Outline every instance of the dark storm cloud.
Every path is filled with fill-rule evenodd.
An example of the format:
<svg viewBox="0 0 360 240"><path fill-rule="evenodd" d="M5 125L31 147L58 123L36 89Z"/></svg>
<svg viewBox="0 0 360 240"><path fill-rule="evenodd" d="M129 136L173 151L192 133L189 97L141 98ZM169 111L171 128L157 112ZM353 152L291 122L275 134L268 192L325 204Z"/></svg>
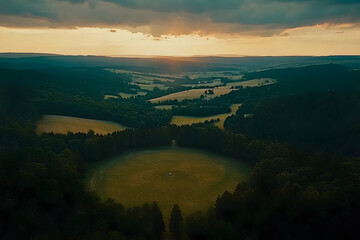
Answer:
<svg viewBox="0 0 360 240"><path fill-rule="evenodd" d="M240 8L245 5L255 5L260 8L264 5L275 3L291 3L304 4L315 7L319 5L328 6L344 5L353 4L359 4L360 2L359 0L101 0L104 1L112 2L120 6L137 9L150 9L156 11L175 11L173 12L185 11L197 13L208 11L221 10L227 9L228 10L232 10Z"/></svg>
<svg viewBox="0 0 360 240"><path fill-rule="evenodd" d="M207 11L211 11L225 9L230 9L237 8L241 6L243 1L229 0L149 0L134 0L136 1L130 0L103 0L105 1L112 2L118 5L130 8L141 9L149 9L162 12L163 11L179 12L181 11L195 13L202 13Z"/></svg>
<svg viewBox="0 0 360 240"><path fill-rule="evenodd" d="M334 24L345 23L358 23L360 19L360 1L350 0L223 0L87 0L0 0L0 26L7 26L28 27L35 26L58 27L124 27L134 31L146 32L158 36L164 34L186 34L197 32L204 34L211 33L242 33L266 36L280 32L284 29L326 23Z"/></svg>
<svg viewBox="0 0 360 240"><path fill-rule="evenodd" d="M283 2L307 2L307 3L311 2L316 3L333 4L344 4L359 3L359 0L278 0L276 1Z"/></svg>
<svg viewBox="0 0 360 240"><path fill-rule="evenodd" d="M87 0L59 0L57 1L61 1L73 3L83 3Z"/></svg>
<svg viewBox="0 0 360 240"><path fill-rule="evenodd" d="M46 1L42 0L34 0L30 1L20 0L14 0L8 1L4 0L0 0L0 14L7 15L33 16L42 17L54 18L56 16L55 12L51 11L50 12L48 8L43 8L39 7Z"/></svg>

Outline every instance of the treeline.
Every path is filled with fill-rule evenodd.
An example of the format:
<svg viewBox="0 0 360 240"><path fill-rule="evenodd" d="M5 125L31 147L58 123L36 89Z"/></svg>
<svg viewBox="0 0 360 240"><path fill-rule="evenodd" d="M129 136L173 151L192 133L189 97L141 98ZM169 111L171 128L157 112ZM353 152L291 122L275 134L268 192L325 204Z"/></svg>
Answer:
<svg viewBox="0 0 360 240"><path fill-rule="evenodd" d="M10 84L1 85L0 94L0 239L66 239L161 239L165 230L164 220L156 202L128 209L112 201L102 201L86 191L83 185L83 178L89 163L104 160L130 149L169 145L174 138L179 146L197 148L231 157L254 167L249 180L239 185L233 193L226 192L219 197L214 207L205 213L196 213L182 219L181 206L174 207L169 225L173 239L358 239L360 226L358 219L360 212L360 159L355 157L345 157L341 155L358 151L359 131L357 121L360 115L355 111L360 107L359 92L331 93L272 98L257 104L265 96L280 96L291 91L283 91L275 85L237 91L215 99L212 103L239 101L250 95L253 102L248 104L248 109L255 108L252 118L243 118L241 107L236 116L226 120L228 129L248 134L252 136L221 130L209 124L199 124L178 127L174 126L133 129L102 136L90 131L86 134L44 134L39 136L35 134L35 122L42 113L41 109L77 112L83 114L117 114L123 116L124 112L135 115L144 121L144 126L157 126L164 118L145 114L150 113L172 116L170 111L155 111L141 99L123 100L100 100L95 97L68 94L47 89L36 90L33 86ZM287 142L298 141L300 145L325 143L327 147L316 147L322 151L306 150L273 140Z"/></svg>
<svg viewBox="0 0 360 240"><path fill-rule="evenodd" d="M18 70L0 69L0 82L21 86L26 86L30 88L46 90L49 89L54 89L55 91L99 98L103 98L104 94L116 94L120 92L127 92L139 88L138 86L131 84L131 78L127 75L114 73L106 70L95 68L48 68L50 69L27 70Z"/></svg>
<svg viewBox="0 0 360 240"><path fill-rule="evenodd" d="M174 86L169 88L166 90L162 90L157 87L155 87L154 86L153 91L149 92L144 96L138 98L142 98L148 100L160 97L177 92L179 92L191 89L190 87L186 87L176 84Z"/></svg>
<svg viewBox="0 0 360 240"><path fill-rule="evenodd" d="M233 193L226 192L216 200L215 207L204 213L198 212L185 219L185 232L189 239L329 239L358 239L360 232L359 228L360 222L356 220L360 212L359 167L359 159L323 156L291 151L287 157L270 159L265 159L257 163L248 181L239 185Z"/></svg>
<svg viewBox="0 0 360 240"><path fill-rule="evenodd" d="M321 239L330 239L345 236L349 239L356 239L360 222L354 221L360 212L359 200L360 168L359 159L310 152L280 144L261 141L238 134L223 131L210 125L202 124L178 127L174 126L151 129L128 130L103 136L97 135L91 130L86 134L45 134L38 136L32 131L24 130L19 122L9 129L0 129L1 140L0 178L1 220L0 239L161 239L165 229L161 212L156 204L147 204L143 206L126 209L121 204L110 201L103 202L93 195L86 192L82 184L82 177L88 163L104 160L129 149L169 145L174 138L179 146L197 148L232 157L255 167L249 180L238 186L234 193L225 192L216 202L215 207L206 213L195 213L182 220L180 209L175 207L172 215L171 226L173 239L181 239L187 237L191 239L300 239L314 237Z"/></svg>
<svg viewBox="0 0 360 240"><path fill-rule="evenodd" d="M355 70L351 70L341 65L333 64L326 64L322 65L317 65L295 68L275 69L263 71L253 72L245 74L245 79L272 78L279 81L276 85L279 91L292 93L295 94L302 94L326 91L331 90L350 89L355 86L359 86L360 71Z"/></svg>
<svg viewBox="0 0 360 240"><path fill-rule="evenodd" d="M187 217L182 224L184 228L183 233L191 239L305 239L313 238L322 239L358 239L360 222L355 220L360 213L360 158L344 157L328 153L319 153L277 143L266 142L240 135L222 131L210 126L203 125L198 127L185 126L177 128L176 136L177 142L180 146L199 148L232 157L248 164L254 166L250 179L239 185L234 193L226 192L216 200L215 207L204 213L199 212Z"/></svg>
<svg viewBox="0 0 360 240"><path fill-rule="evenodd" d="M230 107L227 105L209 106L205 104L205 105L200 104L196 104L181 106L174 106L172 107L172 111L173 115L194 116L211 116L219 114L228 113L232 112L231 111Z"/></svg>
<svg viewBox="0 0 360 240"><path fill-rule="evenodd" d="M146 99L112 99L104 100L102 89L109 91L110 88L121 89L121 86L131 87L128 83L129 79L123 79L115 74L104 70L92 69L82 69L83 71L75 69L65 69L63 74L60 69L53 69L54 73L50 74L47 69L40 72L25 70L0 70L0 106L7 111L12 112L19 118L23 118L24 116L35 115L39 118L43 114L67 115L68 116L88 118L103 120L114 121L129 127L151 127L167 125L171 121L172 115L171 111L154 109L150 103L146 103ZM4 118L8 119L9 114L4 114ZM59 75L51 75L56 73Z"/></svg>
<svg viewBox="0 0 360 240"><path fill-rule="evenodd" d="M325 65L318 65L295 68L276 69L247 73L243 78L248 79L271 78L279 81L275 84L265 86L240 88L225 95L220 96L216 101L230 103L243 103L243 107L238 110L246 114L252 114L254 107L264 99L277 97L299 95L323 93L330 91L348 91L359 88L360 84L360 71L352 70L340 65L330 64Z"/></svg>
<svg viewBox="0 0 360 240"><path fill-rule="evenodd" d="M166 125L172 120L172 111L155 109L149 104L129 100L119 99L110 99L104 100L76 95L70 95L62 93L58 93L53 91L48 91L46 92L41 92L36 99L34 97L34 104L35 106L41 114L48 114L63 115L103 120L114 121L129 127L139 127L137 128L162 126Z"/></svg>
<svg viewBox="0 0 360 240"><path fill-rule="evenodd" d="M156 203L145 204L139 207L125 208L120 204L112 201L103 201L86 191L83 185L83 177L88 163L103 160L133 148L152 147L171 143L172 137L170 128L128 130L103 136L97 135L91 130L86 134L44 134L40 136L35 134L33 125L25 128L22 120L18 119L11 125L6 125L6 122L1 122L0 135L0 238L5 240L20 239L124 239L161 239L166 227L160 210Z"/></svg>
<svg viewBox="0 0 360 240"><path fill-rule="evenodd" d="M321 94L315 94L300 96L294 96L274 98L268 99L263 101L255 107L252 117L245 117L241 107L236 115L227 118L224 125L226 129L262 139L281 141L317 149L326 152L358 156L360 153L360 146L357 144L360 140L360 126L358 122L360 118L360 114L358 110L360 107L360 93L356 91L348 92L329 92Z"/></svg>
<svg viewBox="0 0 360 240"><path fill-rule="evenodd" d="M178 145L182 147L187 147L201 149L234 158L246 163L251 166L254 166L259 159L266 158L272 158L285 155L287 152L287 148L281 145L262 141L242 135L224 131L210 124L194 124L191 126L187 125L187 126L176 127L173 131L175 131L175 138Z"/></svg>
<svg viewBox="0 0 360 240"><path fill-rule="evenodd" d="M41 148L30 147L22 149L18 148L0 148L1 159L0 164L0 238L5 240L20 239L95 239L160 239L165 229L164 220L161 212L156 203L126 209L120 204L109 200L104 202L95 196L85 191L81 177L78 169L81 159L67 149L59 154L54 154L45 147Z"/></svg>

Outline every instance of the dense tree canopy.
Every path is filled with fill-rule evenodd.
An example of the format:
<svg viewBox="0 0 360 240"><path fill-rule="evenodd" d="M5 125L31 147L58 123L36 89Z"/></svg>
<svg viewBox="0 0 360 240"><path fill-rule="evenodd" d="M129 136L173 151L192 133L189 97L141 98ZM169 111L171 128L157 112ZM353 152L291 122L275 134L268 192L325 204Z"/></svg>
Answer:
<svg viewBox="0 0 360 240"><path fill-rule="evenodd" d="M166 125L171 121L172 111L156 110L145 98L104 100L86 88L95 89L90 80L76 94L76 89L70 89L70 80L56 87L45 70L40 74L31 72L5 72L6 79L0 79L0 239L53 239L57 240L90 239L161 239L166 231L165 221L156 202L128 208L112 200L102 200L86 190L82 182L91 163L105 160L131 149L170 145L175 140L178 146L201 149L224 155L245 163L253 168L250 177L233 191L227 191L217 198L212 209L182 217L180 206L174 205L168 227L173 239L358 239L360 226L358 219L360 212L360 175L358 110L360 102L358 91L318 89L310 94L304 94L293 87L298 83L279 88L277 85L242 89L206 102L209 107L220 106L226 110L231 103L245 102L236 114L225 122L228 130L222 130L214 126L210 122L185 126ZM106 119L137 127L106 135L98 135L91 130L87 133L49 134L36 135L35 124L43 113ZM334 67L334 82L339 71L352 78L354 73L342 68ZM201 107L199 100L185 102L189 109ZM116 81L111 74L107 77L103 81ZM55 82L67 75L58 70L59 78ZM253 74L273 74L274 69L267 72ZM37 79L33 84L27 81L31 78ZM287 80L277 76L282 83ZM350 81L354 89L357 83ZM99 70L93 69L95 76ZM126 79L118 84L126 84ZM245 118L244 114L253 114Z"/></svg>
<svg viewBox="0 0 360 240"><path fill-rule="evenodd" d="M360 140L360 126L358 123L360 118L360 114L358 110L360 107L360 93L356 91L330 92L319 94L273 98L265 100L256 106L251 117L244 115L247 112L241 107L236 115L229 118L225 121L225 127L230 130L252 136L270 140L277 140L301 145L306 147L317 148L327 152L334 152L340 154L352 155L359 156L360 150L358 143Z"/></svg>

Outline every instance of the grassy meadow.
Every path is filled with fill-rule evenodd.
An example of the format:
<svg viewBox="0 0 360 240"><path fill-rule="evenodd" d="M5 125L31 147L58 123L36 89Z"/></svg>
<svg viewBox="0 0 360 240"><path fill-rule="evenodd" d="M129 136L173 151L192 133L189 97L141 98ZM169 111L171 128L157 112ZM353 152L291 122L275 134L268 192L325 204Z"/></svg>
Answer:
<svg viewBox="0 0 360 240"><path fill-rule="evenodd" d="M113 95L104 95L104 99L105 99L116 98L114 99L119 98L119 96Z"/></svg>
<svg viewBox="0 0 360 240"><path fill-rule="evenodd" d="M242 104L232 104L231 107L231 111L230 113L220 114L212 116L203 117L187 116L174 116L171 123L174 124L181 126L182 125L190 125L194 123L199 123L204 122L207 120L209 121L213 119L220 119L220 121L213 124L223 129L224 127L224 122L227 117L235 113L237 110L241 105Z"/></svg>
<svg viewBox="0 0 360 240"><path fill-rule="evenodd" d="M120 92L117 94L123 98L128 98L135 97L140 95L143 96L147 94L146 92L139 92L141 91L138 92L135 94L126 93Z"/></svg>
<svg viewBox="0 0 360 240"><path fill-rule="evenodd" d="M242 79L243 75L241 72L237 71L225 71L227 72L219 71L210 71L208 72L192 72L184 73L183 76L187 76L191 78L192 79L201 78L222 77L228 78L232 80L238 80Z"/></svg>
<svg viewBox="0 0 360 240"><path fill-rule="evenodd" d="M192 89L184 91L178 92L160 97L159 98L155 98L150 100L151 102L155 103L168 100L173 100L178 99L176 100L181 101L185 99L191 99L200 98L201 94L205 96L205 99L210 99L215 97L218 96L230 93L233 89L231 89L228 87L221 87L217 88L213 88L214 94L210 95L209 94L205 95L204 92L209 89L205 88L201 89Z"/></svg>
<svg viewBox="0 0 360 240"><path fill-rule="evenodd" d="M220 79L216 79L214 80L209 83L201 83L189 84L185 84L182 86L191 87L212 87L221 86L222 84L222 83ZM195 80L194 80L195 82L197 81Z"/></svg>
<svg viewBox="0 0 360 240"><path fill-rule="evenodd" d="M152 82L152 83L147 84L139 83L133 83L136 85L140 87L140 89L144 90L148 90L151 91L156 87L160 89L161 90L166 90L169 88L167 87L163 84L156 84Z"/></svg>
<svg viewBox="0 0 360 240"><path fill-rule="evenodd" d="M50 132L57 133L66 134L69 132L77 133L80 132L87 133L91 128L95 133L102 134L106 134L111 133L117 131L123 131L126 127L114 122L97 120L81 118L65 116L51 115L45 115L37 122L37 126L36 130L37 134L46 133L52 133Z"/></svg>
<svg viewBox="0 0 360 240"><path fill-rule="evenodd" d="M171 110L174 105L161 105L157 106L153 106L157 109L168 110Z"/></svg>
<svg viewBox="0 0 360 240"><path fill-rule="evenodd" d="M95 166L87 181L89 189L105 199L112 198L127 206L131 206L140 205L146 202L157 201L164 214L164 218L168 220L173 204L179 204L185 216L193 212L200 210L204 210L213 205L218 195L222 194L226 190L233 191L238 184L246 179L250 169L245 165L234 160L202 151L175 147L164 147L152 149L131 151ZM171 171L172 176L168 176Z"/></svg>
<svg viewBox="0 0 360 240"><path fill-rule="evenodd" d="M245 87L243 88L250 87L256 87L269 85L277 83L278 82L274 79L268 78L259 78L261 79L247 80L249 81L231 82L227 83L226 87L227 86L229 87L233 86L235 87L240 86Z"/></svg>
<svg viewBox="0 0 360 240"><path fill-rule="evenodd" d="M141 95L139 96L143 96L147 94L147 92L139 92L141 91L137 92L136 94L125 93L123 92L119 92L118 95L104 95L104 99L117 98L119 98L119 96L123 98L128 98L135 97Z"/></svg>

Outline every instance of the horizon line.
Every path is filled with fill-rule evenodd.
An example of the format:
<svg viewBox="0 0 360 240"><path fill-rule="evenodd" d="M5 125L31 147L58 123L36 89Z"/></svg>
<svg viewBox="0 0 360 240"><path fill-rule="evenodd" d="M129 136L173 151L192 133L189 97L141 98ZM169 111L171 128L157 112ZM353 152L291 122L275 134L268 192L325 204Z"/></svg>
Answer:
<svg viewBox="0 0 360 240"><path fill-rule="evenodd" d="M61 56L86 57L98 57L121 58L190 58L215 57L234 58L257 57L330 57L345 56L343 57L350 56L360 56L359 54L340 54L318 55L249 55L231 54L227 54L205 55L145 55L138 54L132 55L126 55L128 54L120 55L109 55L87 54L63 54L59 53L41 52L0 52L0 55L10 54L37 55Z"/></svg>

